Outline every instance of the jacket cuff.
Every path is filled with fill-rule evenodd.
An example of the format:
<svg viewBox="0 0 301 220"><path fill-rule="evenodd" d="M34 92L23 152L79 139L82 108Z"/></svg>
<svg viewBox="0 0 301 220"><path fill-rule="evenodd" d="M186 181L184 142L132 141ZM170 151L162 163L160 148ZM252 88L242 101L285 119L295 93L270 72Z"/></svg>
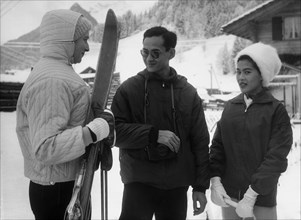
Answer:
<svg viewBox="0 0 301 220"><path fill-rule="evenodd" d="M90 133L93 143L97 141L97 138L95 133L88 127L88 129Z"/></svg>
<svg viewBox="0 0 301 220"><path fill-rule="evenodd" d="M156 144L158 139L158 131L159 133L158 129L154 128L156 127L151 127L150 131L149 132L149 143L152 144Z"/></svg>
<svg viewBox="0 0 301 220"><path fill-rule="evenodd" d="M201 192L205 194L205 193L207 189L205 187L199 186L192 186L193 190L194 191Z"/></svg>

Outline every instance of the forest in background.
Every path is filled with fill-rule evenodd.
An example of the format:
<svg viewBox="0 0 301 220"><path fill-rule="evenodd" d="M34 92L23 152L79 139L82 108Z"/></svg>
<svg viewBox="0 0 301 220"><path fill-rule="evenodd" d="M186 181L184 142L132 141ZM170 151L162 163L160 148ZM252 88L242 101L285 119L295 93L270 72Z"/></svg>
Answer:
<svg viewBox="0 0 301 220"><path fill-rule="evenodd" d="M137 15L133 14L129 9L123 16L119 17L119 20L122 28L121 37L126 37L138 30L143 30L155 25L165 26L176 31L180 39L192 39L209 38L217 36L221 34L221 26L250 9L266 1L267 0L187 0L158 0L158 2L149 10Z"/></svg>
<svg viewBox="0 0 301 220"><path fill-rule="evenodd" d="M126 38L139 31L144 30L153 26L164 26L177 33L179 40L199 40L206 39L218 36L222 34L221 27L234 18L262 3L267 0L176 0L159 0L153 7L140 14L135 14L130 10L126 11L123 15L118 17L121 30L121 38ZM25 69L30 67L31 63L35 63L39 57L39 48L13 48L1 46L1 73L8 69ZM238 51L246 46L249 42L238 37L234 44L234 48L228 48L225 46L220 53L220 64L223 69L223 73L226 74L233 71L233 59ZM97 22L94 17L76 2L70 9L81 13L90 20L93 25L90 38L91 42L101 42L104 28L104 24ZM39 27L25 34L14 40L9 41L8 43L19 42L39 42Z"/></svg>

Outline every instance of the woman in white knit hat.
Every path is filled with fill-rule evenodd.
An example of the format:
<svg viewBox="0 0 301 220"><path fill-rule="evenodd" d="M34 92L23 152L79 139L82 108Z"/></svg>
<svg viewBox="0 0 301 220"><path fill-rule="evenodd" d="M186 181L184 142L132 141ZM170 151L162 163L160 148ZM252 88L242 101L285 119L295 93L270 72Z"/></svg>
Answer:
<svg viewBox="0 0 301 220"><path fill-rule="evenodd" d="M31 207L36 219L63 219L65 210L71 198L75 177L80 165L80 157L85 153L85 149L89 144L103 139L108 136L113 120L113 115L106 113L102 113L95 119L85 126L84 122L90 103L90 89L77 73L72 69L72 64L81 62L82 57L89 49L88 41L91 28L90 22L79 13L69 10L60 9L48 12L44 15L40 27L40 46L41 58L33 68L21 91L17 105L17 135L24 158L24 175L30 179L29 196Z"/></svg>
<svg viewBox="0 0 301 220"><path fill-rule="evenodd" d="M225 106L222 116L217 125L210 149L211 187L211 200L217 205L222 207L222 213L223 219L237 219L255 216L258 219L277 219L276 201L277 189L277 184L280 174L286 170L287 166L287 156L292 144L292 131L290 123L290 119L283 104L272 96L267 89L268 84L280 70L281 66L281 62L278 56L276 49L268 45L261 43L256 43L251 45L239 52L236 58L236 78L242 93L228 102ZM228 203L229 199L238 202L237 208L231 207Z"/></svg>

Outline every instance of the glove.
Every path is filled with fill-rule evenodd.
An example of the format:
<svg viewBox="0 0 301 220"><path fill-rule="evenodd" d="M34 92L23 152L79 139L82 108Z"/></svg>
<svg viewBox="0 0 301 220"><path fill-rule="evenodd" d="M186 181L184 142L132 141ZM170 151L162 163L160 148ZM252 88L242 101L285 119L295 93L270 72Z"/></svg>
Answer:
<svg viewBox="0 0 301 220"><path fill-rule="evenodd" d="M90 131L92 139L92 142L95 143L102 140L107 137L108 137L110 130L109 125L105 119L101 118L96 118L86 125L86 127L88 127Z"/></svg>
<svg viewBox="0 0 301 220"><path fill-rule="evenodd" d="M254 216L253 211L254 205L256 201L258 195L249 185L249 187L245 194L244 195L243 199L239 201L239 202L236 208L236 212L239 216L243 218L252 217Z"/></svg>
<svg viewBox="0 0 301 220"><path fill-rule="evenodd" d="M224 198L226 198L230 199L230 198L227 194L220 180L220 177L216 177L218 176L211 178L211 199L213 203L219 206L224 207L229 207L224 200Z"/></svg>
<svg viewBox="0 0 301 220"><path fill-rule="evenodd" d="M104 140L104 145L112 147L115 145L116 139L115 122L114 116L111 110L107 109L106 109L102 112L97 114L97 116L106 120L109 126L109 135Z"/></svg>

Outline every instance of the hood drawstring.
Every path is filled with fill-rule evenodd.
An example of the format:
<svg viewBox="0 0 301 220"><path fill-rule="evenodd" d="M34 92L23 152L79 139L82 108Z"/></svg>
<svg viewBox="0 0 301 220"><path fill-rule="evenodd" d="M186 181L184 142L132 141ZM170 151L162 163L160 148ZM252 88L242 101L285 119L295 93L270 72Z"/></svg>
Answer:
<svg viewBox="0 0 301 220"><path fill-rule="evenodd" d="M147 121L147 110L146 112L148 105L149 107L149 99L148 97L149 95L147 87L148 81L148 74L145 79L144 94L144 122L146 125ZM175 132L177 132L176 119L176 111L174 99L174 92L173 85L172 81L170 85L171 91L171 99L172 107L171 105L172 110L173 126L174 133Z"/></svg>

